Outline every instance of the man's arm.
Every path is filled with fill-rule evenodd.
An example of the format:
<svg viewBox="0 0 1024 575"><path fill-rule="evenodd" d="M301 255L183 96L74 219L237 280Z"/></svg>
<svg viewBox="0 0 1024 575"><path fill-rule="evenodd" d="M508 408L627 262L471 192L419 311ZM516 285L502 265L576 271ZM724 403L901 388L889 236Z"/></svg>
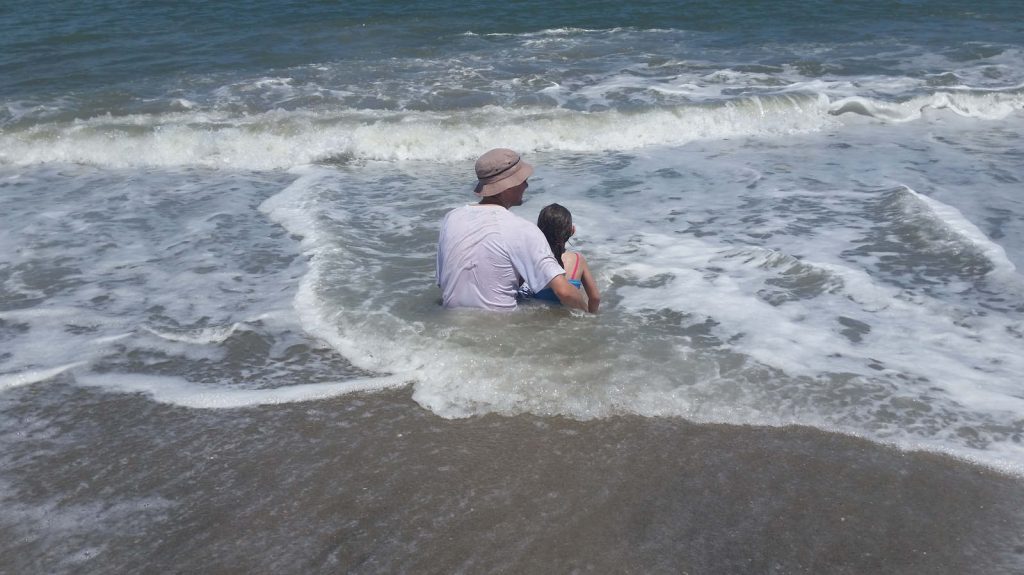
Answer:
<svg viewBox="0 0 1024 575"><path fill-rule="evenodd" d="M587 311L587 306L583 299L581 292L575 287L567 281L563 273L554 277L548 285L552 290L564 306Z"/></svg>

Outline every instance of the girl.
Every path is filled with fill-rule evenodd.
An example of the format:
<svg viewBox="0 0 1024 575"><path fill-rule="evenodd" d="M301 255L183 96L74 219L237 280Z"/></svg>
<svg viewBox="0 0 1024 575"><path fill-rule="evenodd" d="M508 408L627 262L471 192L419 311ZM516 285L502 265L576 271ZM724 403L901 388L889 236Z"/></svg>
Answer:
<svg viewBox="0 0 1024 575"><path fill-rule="evenodd" d="M567 240L575 234L575 227L572 223L571 213L564 207L556 203L544 207L539 214L537 225L544 234L556 259L566 271L566 279L578 288L583 287L588 298L588 312L596 313L600 303L600 297L596 283L582 254L575 252L566 252L565 247ZM559 301L549 287L535 294L536 299Z"/></svg>

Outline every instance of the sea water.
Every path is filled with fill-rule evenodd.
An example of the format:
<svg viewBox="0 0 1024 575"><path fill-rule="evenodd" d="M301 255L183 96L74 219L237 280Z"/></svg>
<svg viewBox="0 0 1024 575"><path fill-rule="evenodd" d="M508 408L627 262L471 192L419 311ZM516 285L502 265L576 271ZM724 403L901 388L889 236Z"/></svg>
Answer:
<svg viewBox="0 0 1024 575"><path fill-rule="evenodd" d="M176 416L233 428L261 413L263 434L290 433L274 410L319 410L341 397L346 418L358 419L360 400L407 391L421 410L450 422L487 415L589 422L636 416L704 425L803 426L898 448L940 453L1014 475L1024 474L1024 151L1024 12L1017 2L798 2L521 4L499 9L484 4L356 3L346 6L265 1L256 3L13 4L0 8L0 420L4 468L89 445L69 430L93 421L92 408L134 421L140 405L172 407L142 431L161 444L190 431ZM603 297L596 316L531 303L510 314L442 310L433 270L438 226L447 210L474 201L472 160L492 146L518 149L537 169L518 215L530 220L549 202L569 207L578 230L569 247L586 254ZM6 508L0 519L14 539L83 536L77 518L57 527L39 518L66 499L33 500L14 471L0 481ZM131 497L79 500L73 518L99 504L113 532L125 528L116 504L161 515L178 503L142 490ZM60 569L92 561L105 547L94 541L72 546Z"/></svg>

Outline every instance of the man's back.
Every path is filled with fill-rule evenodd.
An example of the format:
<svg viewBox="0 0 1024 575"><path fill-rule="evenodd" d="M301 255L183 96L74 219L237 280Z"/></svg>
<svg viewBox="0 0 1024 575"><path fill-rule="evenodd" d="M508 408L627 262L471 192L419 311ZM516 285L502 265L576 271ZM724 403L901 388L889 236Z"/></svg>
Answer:
<svg viewBox="0 0 1024 575"><path fill-rule="evenodd" d="M437 257L437 276L445 307L469 307L499 310L511 310L516 308L516 292L523 281L536 292L542 289L556 276L564 272L555 260L543 235L536 226L499 206L489 205L468 205L453 210L446 215L441 227Z"/></svg>

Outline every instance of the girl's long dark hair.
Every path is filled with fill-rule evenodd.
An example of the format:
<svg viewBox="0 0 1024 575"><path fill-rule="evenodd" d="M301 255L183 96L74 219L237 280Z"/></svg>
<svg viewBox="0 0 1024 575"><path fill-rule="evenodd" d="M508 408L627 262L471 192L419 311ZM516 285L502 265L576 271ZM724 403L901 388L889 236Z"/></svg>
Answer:
<svg viewBox="0 0 1024 575"><path fill-rule="evenodd" d="M543 233L559 265L563 267L562 256L565 251L565 245L572 234L572 218L569 210L555 202L543 208L538 217L537 225Z"/></svg>

